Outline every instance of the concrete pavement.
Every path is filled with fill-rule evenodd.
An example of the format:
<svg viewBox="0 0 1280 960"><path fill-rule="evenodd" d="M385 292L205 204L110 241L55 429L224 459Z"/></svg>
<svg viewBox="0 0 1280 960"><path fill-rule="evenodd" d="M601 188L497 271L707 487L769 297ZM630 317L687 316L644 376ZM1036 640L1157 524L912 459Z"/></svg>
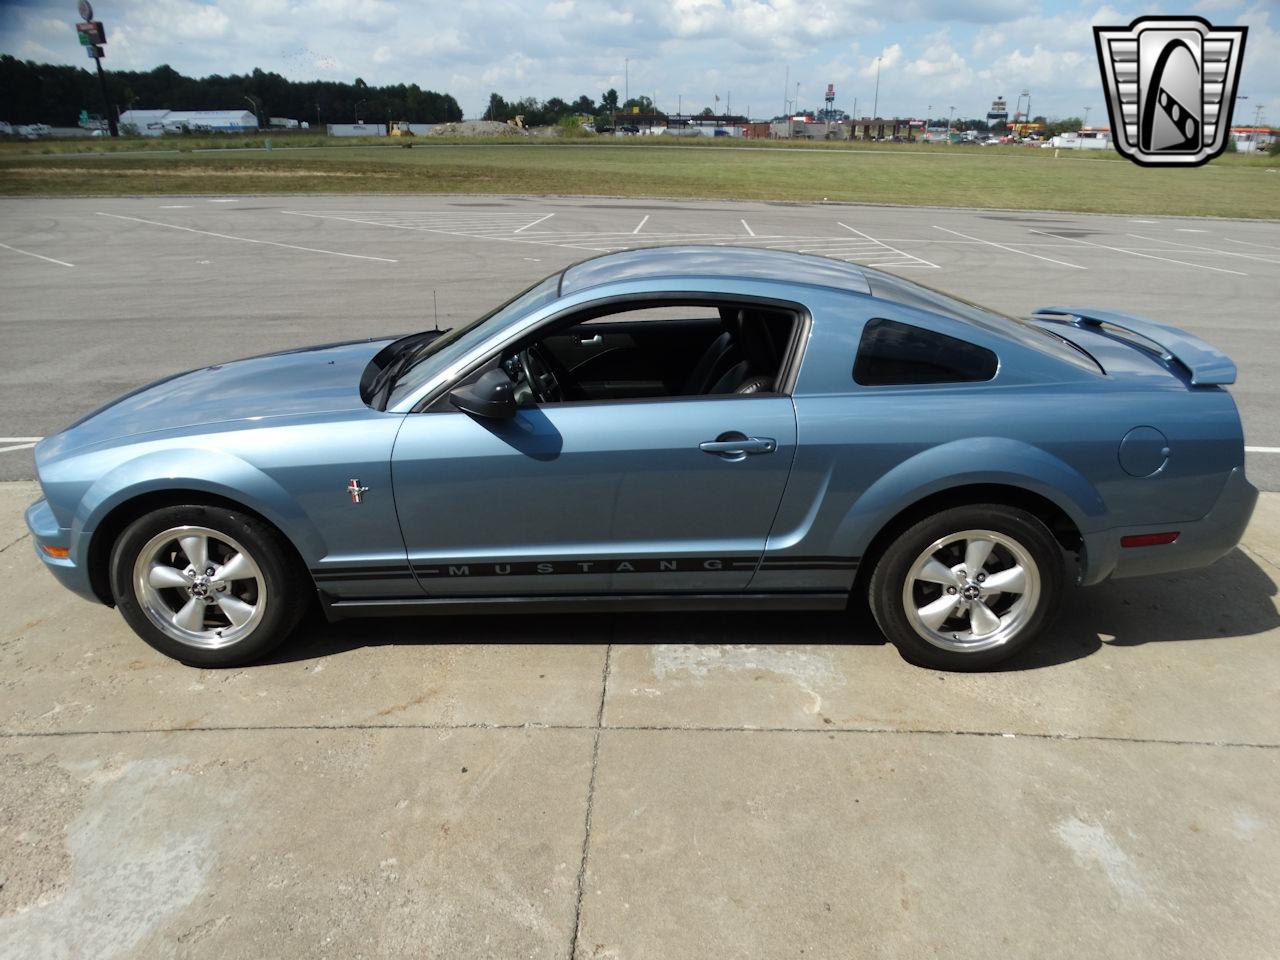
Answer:
<svg viewBox="0 0 1280 960"><path fill-rule="evenodd" d="M310 624L268 664L235 671L182 668L141 644L115 613L72 597L41 570L20 523L33 483L0 483L0 958L23 958L688 957L1105 957L1270 958L1280 937L1280 665L1280 496L1264 495L1243 547L1207 571L1115 583L1080 592L1051 638L1001 672L959 676L910 667L863 622L833 615L442 618Z"/></svg>

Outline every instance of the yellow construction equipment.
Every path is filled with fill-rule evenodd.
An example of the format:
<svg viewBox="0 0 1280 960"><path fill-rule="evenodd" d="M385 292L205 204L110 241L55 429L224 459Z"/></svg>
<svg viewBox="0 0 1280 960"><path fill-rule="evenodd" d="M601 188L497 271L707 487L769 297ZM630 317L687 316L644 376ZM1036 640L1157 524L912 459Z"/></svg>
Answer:
<svg viewBox="0 0 1280 960"><path fill-rule="evenodd" d="M411 129L409 121L404 120L389 123L389 135L393 137L413 137L415 135Z"/></svg>

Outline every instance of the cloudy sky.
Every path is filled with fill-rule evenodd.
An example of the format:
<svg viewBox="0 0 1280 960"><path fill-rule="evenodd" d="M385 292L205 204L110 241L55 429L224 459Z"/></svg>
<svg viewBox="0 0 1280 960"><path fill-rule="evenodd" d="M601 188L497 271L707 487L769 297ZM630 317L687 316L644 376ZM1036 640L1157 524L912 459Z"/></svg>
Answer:
<svg viewBox="0 0 1280 960"><path fill-rule="evenodd" d="M715 102L765 118L783 110L785 76L804 107L818 105L827 82L836 84L837 107L870 115L875 90L876 58L881 56L880 115L943 115L954 104L958 116L983 116L993 97L1030 90L1034 114L1079 116L1088 105L1099 120L1104 109L1090 25L1127 23L1139 14L1199 14L1219 25L1248 25L1249 32L1236 123L1253 118L1255 105L1264 104L1266 119L1280 124L1280 3L1275 0L1158 0L1142 3L1089 0L572 0L215 0L95 0L96 15L108 28L107 68L147 69L166 63L188 75L246 72L257 66L297 79L364 79L371 84L410 82L455 95L469 117L482 111L491 90L508 97L599 96L608 87L624 90L627 57L630 92L654 97L662 110L696 110ZM0 0L0 51L36 61L85 64L74 33L75 0Z"/></svg>

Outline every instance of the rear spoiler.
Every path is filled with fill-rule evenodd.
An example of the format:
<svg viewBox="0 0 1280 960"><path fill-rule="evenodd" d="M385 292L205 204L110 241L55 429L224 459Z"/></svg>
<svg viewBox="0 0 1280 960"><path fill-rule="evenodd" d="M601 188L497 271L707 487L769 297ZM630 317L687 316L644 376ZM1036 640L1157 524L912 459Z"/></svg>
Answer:
<svg viewBox="0 0 1280 960"><path fill-rule="evenodd" d="M1156 345L1165 361L1176 360L1190 372L1193 386L1234 384L1237 374L1236 366L1230 358L1194 335L1173 326L1124 313L1091 307L1054 307L1037 308L1032 314L1033 318L1067 317L1072 325L1082 328L1101 328L1104 324L1131 333Z"/></svg>

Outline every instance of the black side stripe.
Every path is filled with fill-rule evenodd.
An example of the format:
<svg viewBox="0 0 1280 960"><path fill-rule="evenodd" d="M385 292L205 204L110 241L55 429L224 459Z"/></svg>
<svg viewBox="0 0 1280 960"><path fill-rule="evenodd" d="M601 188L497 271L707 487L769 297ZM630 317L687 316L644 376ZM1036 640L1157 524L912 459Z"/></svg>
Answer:
<svg viewBox="0 0 1280 960"><path fill-rule="evenodd" d="M759 569L772 572L789 571L856 570L859 564L858 557L816 556L812 557L780 556L759 560L744 557L608 558L566 558L509 562L460 560L413 564L329 566L310 570L318 582L331 582L425 578L512 576L557 576L591 574L661 573L736 571Z"/></svg>

